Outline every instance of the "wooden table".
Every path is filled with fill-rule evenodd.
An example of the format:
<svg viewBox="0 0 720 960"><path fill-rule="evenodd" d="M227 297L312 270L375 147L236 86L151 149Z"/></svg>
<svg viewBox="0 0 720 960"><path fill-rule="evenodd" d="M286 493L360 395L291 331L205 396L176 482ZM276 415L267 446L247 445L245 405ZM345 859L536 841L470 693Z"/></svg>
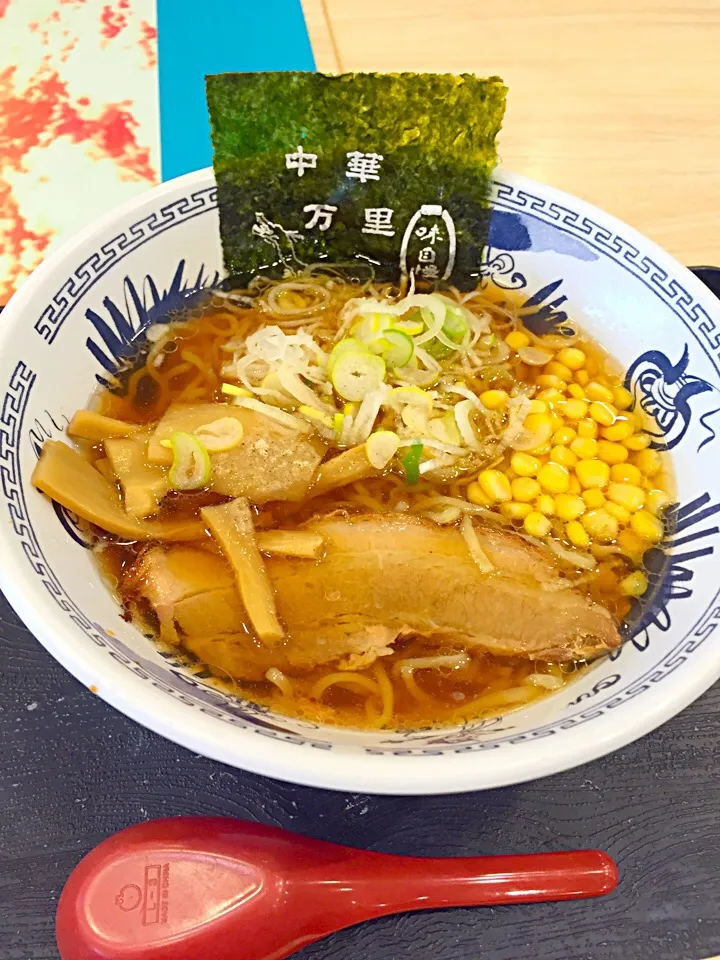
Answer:
<svg viewBox="0 0 720 960"><path fill-rule="evenodd" d="M577 195L626 220L687 264L720 262L720 52L720 0L512 0L503 4L470 0L302 0L318 68L329 72L370 70L463 71L503 77L510 89L507 114L499 145L503 165Z"/></svg>

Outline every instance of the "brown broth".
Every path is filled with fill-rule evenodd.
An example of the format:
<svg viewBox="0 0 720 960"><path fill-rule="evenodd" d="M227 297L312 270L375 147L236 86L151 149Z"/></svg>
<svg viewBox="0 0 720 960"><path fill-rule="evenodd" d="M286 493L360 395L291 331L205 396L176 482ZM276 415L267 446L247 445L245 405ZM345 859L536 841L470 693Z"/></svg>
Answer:
<svg viewBox="0 0 720 960"><path fill-rule="evenodd" d="M383 725L399 728L420 728L457 723L498 714L522 704L531 703L548 694L548 689L523 682L532 674L546 674L564 682L585 664L539 664L523 659L499 658L470 650L469 663L457 669L417 669L409 683L399 670L405 659L463 652L459 646L449 644L440 649L430 641L418 637L396 642L394 654L381 658L382 669L392 685L394 705L391 719ZM126 376L126 390L100 392L99 413L141 425L158 420L172 401L217 402L225 399L221 392L222 344L232 338L245 337L267 321L266 315L253 311L235 311L211 304L202 315L176 325L173 348L167 351L160 367L144 364ZM292 698L281 692L273 683L229 676L211 663L209 668L225 686L241 696L267 705L277 712L315 721L363 727L376 727L383 723L381 699L344 683L331 685L320 698L312 691L334 668L286 672L294 690ZM402 501L438 493L457 498L463 496L474 475L440 483L423 480L411 491L399 476L385 475L301 504L277 503L256 510L258 527L291 529L312 517L342 508L352 512L370 509L393 510ZM144 631L154 633L157 623L127 587L127 573L147 544L125 544L103 541L97 555L105 578ZM629 599L620 590L620 581L638 565L626 556L606 551L593 574L581 576L577 585L621 622L631 609ZM229 499L207 491L189 494L171 493L161 504L160 517L197 517L200 507ZM587 354L587 371L611 385L622 383L617 366L600 346L584 337L578 343ZM513 377L532 384L542 372L515 361L511 377L501 370L490 370L482 381L470 385L476 391L490 387L511 387ZM508 325L500 310L492 322L499 338L507 332ZM657 485L671 491L672 481L668 463ZM374 666L358 673L377 684L378 668ZM93 461L103 455L100 447L87 452ZM507 453L497 465L501 470L510 466ZM519 530L523 523L515 521L509 525ZM554 528L562 538L560 521Z"/></svg>

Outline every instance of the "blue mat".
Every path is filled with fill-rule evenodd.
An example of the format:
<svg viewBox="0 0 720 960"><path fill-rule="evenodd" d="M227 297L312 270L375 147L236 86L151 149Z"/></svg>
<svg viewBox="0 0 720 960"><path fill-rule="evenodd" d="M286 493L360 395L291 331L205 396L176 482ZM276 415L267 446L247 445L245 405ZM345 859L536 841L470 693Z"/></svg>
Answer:
<svg viewBox="0 0 720 960"><path fill-rule="evenodd" d="M238 0L157 0L158 34L158 53L162 179L166 180L209 165L212 157L205 94L204 76L210 73L275 70L315 70L315 64L299 0L267 0L261 3Z"/></svg>

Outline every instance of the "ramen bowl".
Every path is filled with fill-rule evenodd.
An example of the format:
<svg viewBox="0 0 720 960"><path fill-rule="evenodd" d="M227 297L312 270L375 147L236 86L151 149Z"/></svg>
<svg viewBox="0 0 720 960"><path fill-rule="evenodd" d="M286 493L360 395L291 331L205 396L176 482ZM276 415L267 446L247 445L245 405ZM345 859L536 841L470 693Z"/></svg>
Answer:
<svg viewBox="0 0 720 960"><path fill-rule="evenodd" d="M634 230L582 201L525 178L498 170L492 189L492 218L481 270L483 279L542 311L565 311L623 364L635 401L657 420L656 443L671 451L679 499L665 544L646 558L653 600L631 626L620 652L595 663L556 693L527 708L461 727L399 732L350 730L291 719L234 697L193 674L120 617L121 610L102 579L75 517L34 490L30 478L45 439L61 439L69 417L87 402L105 372L112 370L142 329L220 279L223 273L213 172L206 169L155 188L93 224L45 262L14 297L0 321L0 467L4 521L0 527L0 585L15 609L49 652L86 686L137 722L198 753L236 767L299 784L368 793L433 794L498 787L558 772L618 749L660 725L697 698L720 674L720 651L715 632L720 620L715 552L720 548L720 445L716 436L720 398L720 303L691 273Z"/></svg>

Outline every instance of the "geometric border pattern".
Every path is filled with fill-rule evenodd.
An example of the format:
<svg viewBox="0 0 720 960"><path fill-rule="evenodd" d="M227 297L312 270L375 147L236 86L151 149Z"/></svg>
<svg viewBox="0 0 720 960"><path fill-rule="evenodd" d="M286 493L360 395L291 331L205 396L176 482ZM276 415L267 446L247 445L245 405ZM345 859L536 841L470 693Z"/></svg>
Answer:
<svg viewBox="0 0 720 960"><path fill-rule="evenodd" d="M79 265L53 297L34 324L34 329L48 344L52 343L76 302L82 297L112 268L126 256L154 237L181 223L203 214L217 207L217 190L214 185L196 191L185 197L180 198L152 212L104 244Z"/></svg>

